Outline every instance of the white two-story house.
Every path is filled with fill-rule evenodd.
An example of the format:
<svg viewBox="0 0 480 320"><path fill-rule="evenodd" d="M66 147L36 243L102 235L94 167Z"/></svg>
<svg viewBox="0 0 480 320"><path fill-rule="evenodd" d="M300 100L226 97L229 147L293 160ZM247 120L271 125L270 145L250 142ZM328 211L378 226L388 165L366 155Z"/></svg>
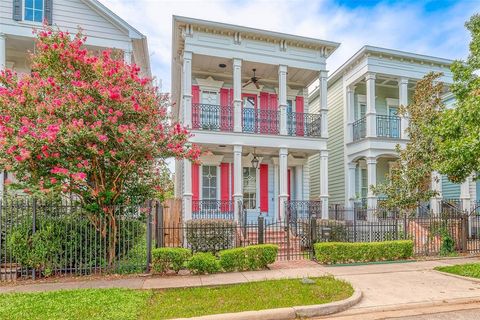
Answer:
<svg viewBox="0 0 480 320"><path fill-rule="evenodd" d="M408 126L408 118L399 116L397 112L400 105L407 105L411 100L416 82L431 71L444 73L441 79L447 86L452 82L452 74L450 70L451 60L388 49L368 46L364 46L328 78L329 132L328 145L330 158L329 167L329 191L331 204L339 204L345 208L363 207L371 209L377 208L379 197L373 193L371 187L384 182L399 156L395 149L397 144L404 148L409 139L405 131ZM462 203L464 208L470 208L470 201L476 199L476 187L471 178L461 185L452 183L444 176L433 173L432 186L440 195L426 204L428 210L439 211L443 200L447 200ZM317 186L321 176L317 170L318 158L313 156L310 160L311 186ZM311 93L309 100L312 109L319 104L318 88ZM447 107L453 103L453 95L446 92L444 98Z"/></svg>
<svg viewBox="0 0 480 320"><path fill-rule="evenodd" d="M96 52L107 49L115 50L129 63L135 63L140 67L142 75L146 77L151 77L151 73L148 49L146 37L107 8L96 0L0 0L0 68L7 68L12 69L21 74L30 72L29 53L34 51L34 36L32 32L33 28L41 28L44 21L64 31L77 32L79 27L88 38L86 43L87 49ZM0 176L0 195L3 195L4 182L9 174L3 172Z"/></svg>
<svg viewBox="0 0 480 320"><path fill-rule="evenodd" d="M326 60L340 44L333 42L227 24L175 16L173 21L172 72L172 95L175 117L193 132L190 141L202 148L200 164L192 164L189 160L176 161L176 196L183 199L183 221L198 218L218 218L239 219L240 212L246 212L248 219L255 219L261 215L269 221L285 219L287 206L311 208L318 205L317 209L327 215L328 209L328 121ZM310 189L308 158L313 155L319 155L318 170L323 173L319 189L313 194ZM314 81L319 81L320 106L313 113L309 106L307 89Z"/></svg>

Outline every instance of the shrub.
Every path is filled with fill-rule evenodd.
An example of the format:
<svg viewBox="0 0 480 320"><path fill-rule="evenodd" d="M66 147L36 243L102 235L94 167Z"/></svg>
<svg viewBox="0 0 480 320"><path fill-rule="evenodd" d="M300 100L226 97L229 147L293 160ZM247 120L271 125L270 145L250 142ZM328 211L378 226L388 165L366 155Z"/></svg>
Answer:
<svg viewBox="0 0 480 320"><path fill-rule="evenodd" d="M233 248L235 244L236 223L230 220L216 219L211 220L207 219L200 219L196 220L190 220L186 222L186 235L187 241L193 252L207 252L216 253L221 250Z"/></svg>
<svg viewBox="0 0 480 320"><path fill-rule="evenodd" d="M243 248L238 248L223 250L219 252L220 264L223 270L228 272L235 271L241 271L247 269L247 263L246 259L245 248L241 247Z"/></svg>
<svg viewBox="0 0 480 320"><path fill-rule="evenodd" d="M157 248L152 250L152 262L151 267L153 272L158 273L165 273L170 270L174 270L177 274L183 267L186 261L190 258L191 254L190 250L185 248Z"/></svg>
<svg viewBox="0 0 480 320"><path fill-rule="evenodd" d="M226 271L231 271L254 270L267 268L268 264L275 262L278 251L278 245L265 244L263 245L256 245L239 248L224 250L219 252L220 262L221 267Z"/></svg>
<svg viewBox="0 0 480 320"><path fill-rule="evenodd" d="M413 241L409 240L399 240L397 241L391 241L364 243L329 242L323 243L317 243L314 245L316 258L318 262L327 264L336 263L367 262L374 261L393 260L406 259L412 257L413 253Z"/></svg>
<svg viewBox="0 0 480 320"><path fill-rule="evenodd" d="M204 274L206 273L211 274L216 273L220 271L220 265L218 261L214 255L210 253L199 252L194 254L191 259L187 263L187 267L192 273L197 274Z"/></svg>
<svg viewBox="0 0 480 320"><path fill-rule="evenodd" d="M348 235L347 228L344 221L328 220L317 219L316 224L317 222L317 239L321 239L322 241L337 242L344 242L348 241Z"/></svg>

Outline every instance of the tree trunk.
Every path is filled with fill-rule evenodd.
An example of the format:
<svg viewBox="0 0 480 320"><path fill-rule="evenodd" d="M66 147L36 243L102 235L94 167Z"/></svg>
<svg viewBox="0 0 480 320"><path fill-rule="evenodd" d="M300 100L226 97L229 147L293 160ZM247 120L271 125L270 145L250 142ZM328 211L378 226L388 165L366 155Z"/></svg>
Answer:
<svg viewBox="0 0 480 320"><path fill-rule="evenodd" d="M113 268L114 262L115 264L116 255L117 233L117 226L115 217L114 208L110 207L107 212L107 220L109 231L107 234L108 240L107 254L108 260L108 265L109 269Z"/></svg>

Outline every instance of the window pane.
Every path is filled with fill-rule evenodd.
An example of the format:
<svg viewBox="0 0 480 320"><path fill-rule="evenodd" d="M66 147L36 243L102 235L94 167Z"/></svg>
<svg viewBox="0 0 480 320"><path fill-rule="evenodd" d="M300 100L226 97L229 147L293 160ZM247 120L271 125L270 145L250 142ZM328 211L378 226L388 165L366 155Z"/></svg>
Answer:
<svg viewBox="0 0 480 320"><path fill-rule="evenodd" d="M204 91L202 93L202 102L203 104L207 104L218 105L218 96L216 92Z"/></svg>
<svg viewBox="0 0 480 320"><path fill-rule="evenodd" d="M33 10L31 9L25 9L25 15L24 19L29 21L33 21Z"/></svg>
<svg viewBox="0 0 480 320"><path fill-rule="evenodd" d="M203 200L216 200L217 196L217 192L216 177L217 170L216 166L203 166L202 169L202 194Z"/></svg>
<svg viewBox="0 0 480 320"><path fill-rule="evenodd" d="M43 11L38 10L34 10L34 21L39 22L43 22Z"/></svg>
<svg viewBox="0 0 480 320"><path fill-rule="evenodd" d="M35 9L39 10L43 10L43 0L35 0Z"/></svg>
<svg viewBox="0 0 480 320"><path fill-rule="evenodd" d="M25 8L28 9L33 9L33 0L25 0Z"/></svg>

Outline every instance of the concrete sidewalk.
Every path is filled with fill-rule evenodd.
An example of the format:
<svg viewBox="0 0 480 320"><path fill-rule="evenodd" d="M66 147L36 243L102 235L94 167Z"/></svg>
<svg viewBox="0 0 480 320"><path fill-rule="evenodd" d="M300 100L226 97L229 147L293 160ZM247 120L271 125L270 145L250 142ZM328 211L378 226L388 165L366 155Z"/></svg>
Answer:
<svg viewBox="0 0 480 320"><path fill-rule="evenodd" d="M51 282L0 286L0 293L38 291L85 288L113 288L150 289L160 289L193 286L202 286L241 283L271 279L311 277L326 275L332 275L337 278L347 280L363 292L363 298L361 302L346 312L360 313L365 310L403 305L460 299L480 299L480 282L452 277L434 271L433 267L448 265L480 262L480 258L461 258L430 261L349 266L322 266L310 261L290 262L275 263L270 270L195 276L188 275L159 277L151 276L122 278L109 280L99 279L62 282Z"/></svg>

